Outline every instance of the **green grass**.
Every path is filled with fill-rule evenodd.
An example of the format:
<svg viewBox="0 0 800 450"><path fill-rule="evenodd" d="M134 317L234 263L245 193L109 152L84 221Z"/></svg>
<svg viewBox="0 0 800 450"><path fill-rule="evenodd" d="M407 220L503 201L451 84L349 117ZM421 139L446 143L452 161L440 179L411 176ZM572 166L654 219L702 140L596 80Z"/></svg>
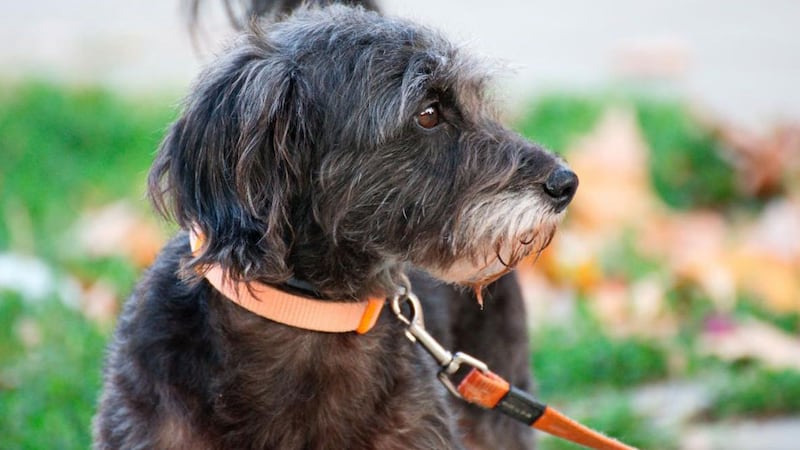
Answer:
<svg viewBox="0 0 800 450"><path fill-rule="evenodd" d="M607 245L599 254L600 258L600 264L604 277L610 279L631 280L635 280L661 273L662 271L660 262L642 255L640 250L636 248L636 237L633 231L629 230L623 230L619 237L611 245Z"/></svg>
<svg viewBox="0 0 800 450"><path fill-rule="evenodd" d="M26 449L65 448L89 448L89 427L99 389L102 358L106 337L97 327L87 321L79 312L69 309L56 299L49 299L39 304L26 304L19 297L0 293L0 382L0 434L3 448ZM21 336L26 334L30 337L24 340Z"/></svg>
<svg viewBox="0 0 800 450"><path fill-rule="evenodd" d="M680 209L704 207L720 207L729 205L733 202L743 200L737 190L733 167L726 157L730 157L729 152L706 130L699 125L691 116L683 104L672 102L661 102L640 100L637 104L638 121L651 148L650 159L650 170L652 183L659 196L670 206Z"/></svg>
<svg viewBox="0 0 800 450"><path fill-rule="evenodd" d="M759 303L749 298L741 298L736 305L736 311L737 315L745 317L754 317L758 319L766 321L774 325L788 333L800 333L800 312L788 312L782 313L770 311L759 305Z"/></svg>
<svg viewBox="0 0 800 450"><path fill-rule="evenodd" d="M800 372L788 369L776 370L759 367L747 367L728 371L721 382L715 386L711 407L708 412L709 416L715 419L740 416L757 416L761 417L790 414L800 414Z"/></svg>
<svg viewBox="0 0 800 450"><path fill-rule="evenodd" d="M540 394L545 398L568 398L602 387L626 388L636 384L662 379L667 376L667 353L653 342L631 338L616 339L609 337L585 310L576 316L568 326L547 326L535 331L533 338L533 368Z"/></svg>
<svg viewBox="0 0 800 450"><path fill-rule="evenodd" d="M174 113L168 104L134 101L97 88L64 88L43 83L32 82L2 87L0 99L0 136L2 140L3 162L0 167L0 221L0 248L10 248L51 257L58 255L59 240L63 238L63 231L70 226L85 207L99 205L122 197L141 198L146 171L167 124Z"/></svg>
<svg viewBox="0 0 800 450"><path fill-rule="evenodd" d="M139 270L132 265L130 261L118 256L113 257L93 258L83 256L78 258L73 258L64 262L63 267L64 270L82 280L102 280L115 288L117 293L127 293L131 292L136 281L140 275Z"/></svg>
<svg viewBox="0 0 800 450"><path fill-rule="evenodd" d="M564 154L576 138L590 131L601 116L606 102L598 98L567 94L551 94L540 98L533 102L516 125L519 132L528 138L534 140L554 152Z"/></svg>
<svg viewBox="0 0 800 450"><path fill-rule="evenodd" d="M128 292L138 274L132 263L120 258L95 259L65 251L70 229L84 210L123 198L142 200L146 172L163 133L174 114L170 101L133 100L99 88L64 87L38 82L31 82L0 87L0 141L4 160L0 166L0 252L8 250L36 255L46 261L58 276L67 274L89 282L99 279L111 282L123 296ZM18 449L81 449L90 446L89 428L100 386L100 373L107 333L55 298L35 302L24 301L15 295L0 291L0 447Z"/></svg>

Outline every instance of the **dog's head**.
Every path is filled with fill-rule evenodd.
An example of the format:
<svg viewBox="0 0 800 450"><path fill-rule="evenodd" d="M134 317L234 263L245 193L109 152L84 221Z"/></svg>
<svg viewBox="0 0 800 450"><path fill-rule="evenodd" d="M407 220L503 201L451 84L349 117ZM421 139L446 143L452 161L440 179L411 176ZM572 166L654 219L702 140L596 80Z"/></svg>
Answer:
<svg viewBox="0 0 800 450"><path fill-rule="evenodd" d="M404 268L409 262L448 282L479 284L497 276L529 254L547 246L564 209L577 189L577 178L555 156L498 124L486 96L487 72L437 34L421 26L357 9L336 6L323 9L303 10L284 21L247 33L201 75L161 148L150 175L150 193L159 211L173 216L183 228L198 227L208 238L203 252L187 262L188 269L218 262L237 279L280 284L292 276L308 281L323 294L341 298L391 292L401 280Z"/></svg>

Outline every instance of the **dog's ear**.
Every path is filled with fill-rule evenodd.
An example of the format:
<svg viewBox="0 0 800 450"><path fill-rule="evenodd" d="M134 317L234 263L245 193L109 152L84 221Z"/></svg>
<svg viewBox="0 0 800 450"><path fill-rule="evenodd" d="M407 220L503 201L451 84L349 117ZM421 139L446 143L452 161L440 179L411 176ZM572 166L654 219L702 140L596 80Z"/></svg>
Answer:
<svg viewBox="0 0 800 450"><path fill-rule="evenodd" d="M292 274L286 262L293 235L290 219L292 199L301 194L310 154L307 128L310 114L303 106L302 86L294 69L270 56L271 49L250 44L217 64L203 74L186 102L181 116L171 127L159 150L149 176L149 194L156 208L162 215L173 218L185 229L194 228L205 235L205 246L183 269L196 269L216 262L229 269L233 278L249 281L257 279L279 284Z"/></svg>

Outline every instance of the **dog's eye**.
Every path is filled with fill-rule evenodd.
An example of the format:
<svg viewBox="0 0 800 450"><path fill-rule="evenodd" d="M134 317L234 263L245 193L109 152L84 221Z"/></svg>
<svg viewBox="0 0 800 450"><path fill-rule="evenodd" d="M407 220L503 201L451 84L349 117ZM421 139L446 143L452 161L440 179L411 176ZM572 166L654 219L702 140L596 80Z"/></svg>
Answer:
<svg viewBox="0 0 800 450"><path fill-rule="evenodd" d="M427 129L431 129L435 127L439 124L440 118L439 109L437 103L429 106L422 111L416 116L416 120L419 125L423 128Z"/></svg>

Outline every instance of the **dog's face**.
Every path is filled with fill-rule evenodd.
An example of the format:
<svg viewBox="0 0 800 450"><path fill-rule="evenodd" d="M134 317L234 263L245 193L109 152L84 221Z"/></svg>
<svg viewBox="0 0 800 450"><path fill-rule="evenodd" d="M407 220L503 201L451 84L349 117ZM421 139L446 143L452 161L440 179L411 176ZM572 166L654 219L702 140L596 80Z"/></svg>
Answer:
<svg viewBox="0 0 800 450"><path fill-rule="evenodd" d="M409 262L446 281L478 285L499 276L523 257L546 247L577 186L577 178L556 157L498 124L485 95L487 73L437 34L408 22L385 18L373 13L336 6L320 10L301 11L285 21L247 35L203 73L166 139L151 173L151 195L162 212L171 213L183 227L199 227L208 237L208 247L187 266L220 263L238 278L279 284L292 275L308 281L324 294L340 297L392 292Z"/></svg>

